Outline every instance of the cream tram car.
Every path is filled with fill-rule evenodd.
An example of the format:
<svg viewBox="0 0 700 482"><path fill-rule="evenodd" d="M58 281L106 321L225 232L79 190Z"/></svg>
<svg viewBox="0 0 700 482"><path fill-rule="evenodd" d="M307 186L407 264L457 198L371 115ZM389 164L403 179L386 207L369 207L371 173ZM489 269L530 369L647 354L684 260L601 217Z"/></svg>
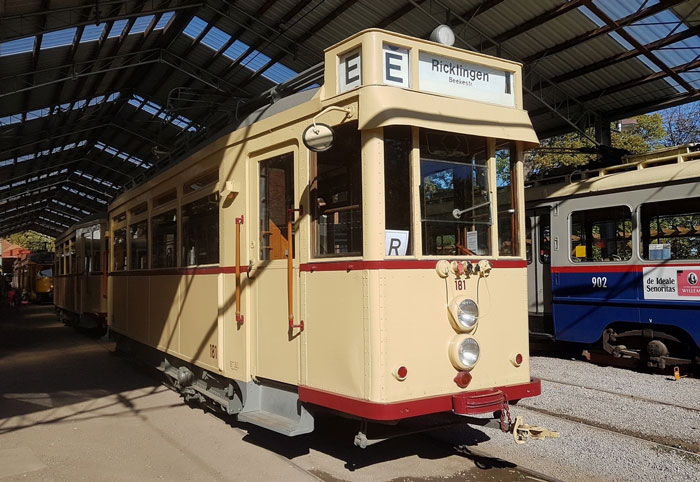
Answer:
<svg viewBox="0 0 700 482"><path fill-rule="evenodd" d="M520 64L375 29L361 32L325 51L325 83L321 88L299 92L255 112L231 132L115 200L109 209L111 243L109 287L109 324L123 346L160 357L160 367L188 399L213 402L240 420L293 436L314 430L313 412L322 408L365 421L392 422L438 412L467 416L506 409L508 401L540 394L540 381L531 379L529 371L522 165L522 151L538 142L527 114L522 108Z"/></svg>
<svg viewBox="0 0 700 482"><path fill-rule="evenodd" d="M109 245L105 238L107 227L106 213L101 213L87 217L69 228L55 240L55 263L54 302L59 319L68 325L78 328L94 329L100 332L107 328L107 273L105 269Z"/></svg>

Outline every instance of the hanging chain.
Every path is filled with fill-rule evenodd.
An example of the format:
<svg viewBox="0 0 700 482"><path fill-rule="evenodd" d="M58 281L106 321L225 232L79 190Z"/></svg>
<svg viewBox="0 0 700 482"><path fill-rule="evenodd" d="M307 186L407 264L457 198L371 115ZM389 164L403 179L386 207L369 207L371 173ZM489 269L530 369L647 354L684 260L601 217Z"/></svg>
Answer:
<svg viewBox="0 0 700 482"><path fill-rule="evenodd" d="M511 414L510 414L508 402L504 394L503 398L502 407L500 414L500 427L503 432L508 432L512 424ZM507 426L506 423L506 416L507 418Z"/></svg>

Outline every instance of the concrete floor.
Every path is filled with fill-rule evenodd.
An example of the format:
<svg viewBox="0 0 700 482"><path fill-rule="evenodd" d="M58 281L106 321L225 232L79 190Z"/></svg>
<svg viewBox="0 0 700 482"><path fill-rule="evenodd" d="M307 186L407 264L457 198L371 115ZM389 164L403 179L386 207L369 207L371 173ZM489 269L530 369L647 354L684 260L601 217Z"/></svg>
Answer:
<svg viewBox="0 0 700 482"><path fill-rule="evenodd" d="M215 480L258 481L283 480L287 481L322 480L331 481L436 480L535 480L513 465L495 458L475 456L426 436L405 437L380 444L363 451L351 445L358 427L355 423L335 417L318 421L316 432L306 436L290 438L218 417L209 412L184 404L178 394L163 386L153 373L133 365L113 353L113 343L102 341L74 331L57 322L51 306L29 306L16 310L0 307L0 481L149 481L154 480L187 481ZM474 430L474 445L485 436Z"/></svg>

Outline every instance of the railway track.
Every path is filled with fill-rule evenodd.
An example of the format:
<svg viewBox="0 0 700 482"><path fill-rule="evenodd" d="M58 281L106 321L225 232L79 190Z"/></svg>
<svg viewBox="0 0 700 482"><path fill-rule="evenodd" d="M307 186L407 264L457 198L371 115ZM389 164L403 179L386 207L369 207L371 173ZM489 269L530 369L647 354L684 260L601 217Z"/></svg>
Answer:
<svg viewBox="0 0 700 482"><path fill-rule="evenodd" d="M582 424L597 429L656 444L669 450L674 450L688 457L695 458L700 464L700 441L687 440L673 435L660 435L617 425L608 421L569 414L557 409L539 407L535 403L521 402L522 407L535 412L561 419ZM641 402L676 409L687 410L696 420L696 415L700 413L700 409L681 404L667 402L651 398L614 391L592 386L587 386L583 384L567 382L544 377L539 377L542 381L557 385L593 391L636 402Z"/></svg>
<svg viewBox="0 0 700 482"><path fill-rule="evenodd" d="M574 383L570 383L552 379L543 377L538 377L543 381L556 384L570 386L584 389L597 391L625 398L661 405L688 410L693 412L700 413L700 409L683 405L676 404L630 394L621 393L613 391Z"/></svg>

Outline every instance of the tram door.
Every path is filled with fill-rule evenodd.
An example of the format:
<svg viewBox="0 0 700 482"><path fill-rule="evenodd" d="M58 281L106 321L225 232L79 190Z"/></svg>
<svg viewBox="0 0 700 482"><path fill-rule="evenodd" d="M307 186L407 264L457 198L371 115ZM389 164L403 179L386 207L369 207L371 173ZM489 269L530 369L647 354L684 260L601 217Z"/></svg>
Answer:
<svg viewBox="0 0 700 482"><path fill-rule="evenodd" d="M531 334L546 334L553 335L552 316L551 256L551 219L549 207L530 209L526 211L526 235L528 290L529 327Z"/></svg>
<svg viewBox="0 0 700 482"><path fill-rule="evenodd" d="M259 263L253 275L253 281L257 296L257 347L255 361L257 376L297 385L299 374L299 329L290 330L288 318L288 263L287 258L289 237L292 236L292 246L293 268L292 278L294 294L298 294L299 268L295 253L294 232L289 233L288 226L289 210L294 207L294 153L288 151L272 156L267 156L257 161L257 178L259 198L258 208L259 216ZM295 314L294 319L298 321L298 298L294 297L293 302Z"/></svg>

